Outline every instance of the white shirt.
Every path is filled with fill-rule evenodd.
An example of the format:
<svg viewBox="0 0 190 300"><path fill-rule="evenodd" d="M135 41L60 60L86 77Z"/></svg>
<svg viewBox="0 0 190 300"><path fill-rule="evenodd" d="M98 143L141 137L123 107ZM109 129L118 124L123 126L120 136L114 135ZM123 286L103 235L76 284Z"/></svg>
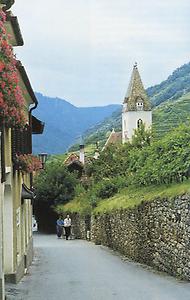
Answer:
<svg viewBox="0 0 190 300"><path fill-rule="evenodd" d="M64 227L68 227L71 226L71 219L69 218L65 218L64 221Z"/></svg>

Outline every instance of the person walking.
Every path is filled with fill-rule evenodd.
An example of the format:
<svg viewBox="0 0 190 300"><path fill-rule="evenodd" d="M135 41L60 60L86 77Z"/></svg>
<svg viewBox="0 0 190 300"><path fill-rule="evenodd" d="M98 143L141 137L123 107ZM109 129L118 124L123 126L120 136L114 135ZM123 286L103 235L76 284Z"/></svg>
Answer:
<svg viewBox="0 0 190 300"><path fill-rule="evenodd" d="M69 215L68 214L64 220L64 224L65 232L66 239L67 241L71 233L71 219Z"/></svg>
<svg viewBox="0 0 190 300"><path fill-rule="evenodd" d="M56 227L57 237L60 238L61 238L61 237L63 233L64 222L61 216L59 216L58 220L56 222Z"/></svg>

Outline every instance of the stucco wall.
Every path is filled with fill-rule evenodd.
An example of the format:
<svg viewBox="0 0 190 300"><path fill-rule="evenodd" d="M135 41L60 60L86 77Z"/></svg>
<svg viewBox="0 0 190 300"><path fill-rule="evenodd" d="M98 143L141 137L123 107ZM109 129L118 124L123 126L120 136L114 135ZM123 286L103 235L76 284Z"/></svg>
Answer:
<svg viewBox="0 0 190 300"><path fill-rule="evenodd" d="M190 280L190 195L185 195L169 201L166 199L145 203L135 208L126 210L119 210L112 213L92 216L91 229L91 237L94 242L98 244L100 243L119 251L128 257L138 262L152 266L154 268L184 279Z"/></svg>
<svg viewBox="0 0 190 300"><path fill-rule="evenodd" d="M0 300L4 299L4 275L3 258L3 225L3 206L4 188L4 184L1 184L0 182ZM0 171L0 177L1 175L1 169Z"/></svg>
<svg viewBox="0 0 190 300"><path fill-rule="evenodd" d="M25 256L25 268L26 268L28 269L32 262L33 258L33 237L31 237L29 241L27 246L27 250Z"/></svg>

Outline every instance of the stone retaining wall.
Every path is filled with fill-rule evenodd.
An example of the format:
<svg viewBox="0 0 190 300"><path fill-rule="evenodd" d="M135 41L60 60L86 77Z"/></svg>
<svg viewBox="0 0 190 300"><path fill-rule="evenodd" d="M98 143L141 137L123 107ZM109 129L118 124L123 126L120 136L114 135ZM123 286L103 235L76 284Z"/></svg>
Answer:
<svg viewBox="0 0 190 300"><path fill-rule="evenodd" d="M92 216L91 225L91 239L97 244L102 244L110 247L120 252L135 261L149 265L156 269L184 279L190 280L190 195L184 195L171 200L165 199L144 203L132 209L118 210L113 213L106 213Z"/></svg>
<svg viewBox="0 0 190 300"><path fill-rule="evenodd" d="M90 231L91 221L91 216L81 216L81 215L77 213L73 214L70 213L70 215L72 222L72 236L77 239L86 239L87 237L87 231Z"/></svg>

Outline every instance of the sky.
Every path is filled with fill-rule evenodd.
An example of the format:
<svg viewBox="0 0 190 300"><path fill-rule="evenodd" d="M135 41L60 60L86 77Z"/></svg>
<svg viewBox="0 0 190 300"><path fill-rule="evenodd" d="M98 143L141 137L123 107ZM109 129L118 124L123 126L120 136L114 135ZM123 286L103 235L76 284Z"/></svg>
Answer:
<svg viewBox="0 0 190 300"><path fill-rule="evenodd" d="M18 18L25 45L15 48L16 55L25 67L34 90L47 96L63 98L76 106L100 106L110 104L122 104L129 82L134 63L137 62L141 77L146 88L159 83L164 80L177 68L190 61L190 0L80 0L34 0L30 1L22 0L16 0L11 10Z"/></svg>

